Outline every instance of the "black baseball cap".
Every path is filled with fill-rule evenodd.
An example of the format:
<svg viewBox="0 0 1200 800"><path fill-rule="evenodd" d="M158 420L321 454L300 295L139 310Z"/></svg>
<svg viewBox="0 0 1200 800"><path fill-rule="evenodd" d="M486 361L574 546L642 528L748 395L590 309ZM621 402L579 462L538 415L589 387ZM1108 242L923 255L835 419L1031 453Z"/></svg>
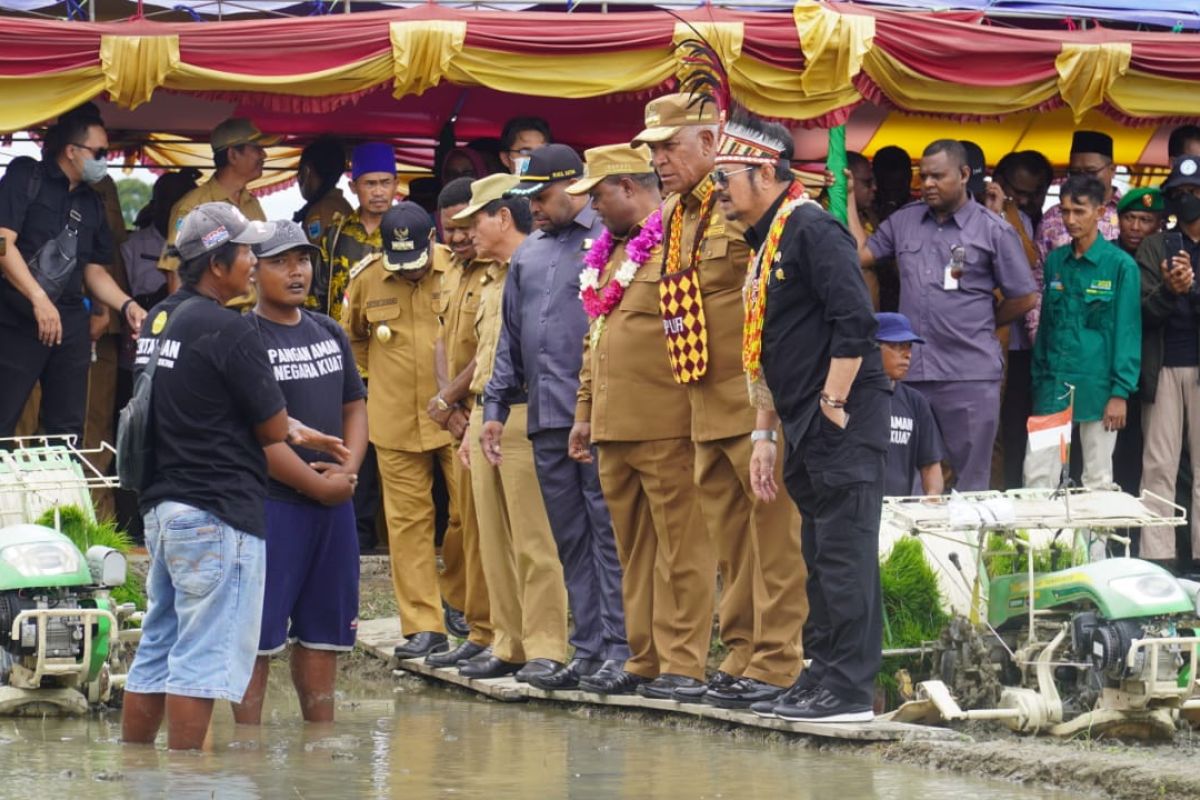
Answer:
<svg viewBox="0 0 1200 800"><path fill-rule="evenodd" d="M384 257L384 266L391 271L416 271L426 267L430 262L431 236L434 226L433 219L421 206L409 201L402 201L391 207L382 217L380 228Z"/></svg>
<svg viewBox="0 0 1200 800"><path fill-rule="evenodd" d="M1176 159L1172 167L1170 174L1161 187L1163 191L1168 191L1183 185L1200 185L1200 158L1193 156L1183 156Z"/></svg>
<svg viewBox="0 0 1200 800"><path fill-rule="evenodd" d="M583 161L575 150L566 145L557 143L543 146L533 151L527 161L523 162L523 167L519 177L521 182L506 194L529 197L535 195L551 183L559 181L573 181L583 176L584 172Z"/></svg>

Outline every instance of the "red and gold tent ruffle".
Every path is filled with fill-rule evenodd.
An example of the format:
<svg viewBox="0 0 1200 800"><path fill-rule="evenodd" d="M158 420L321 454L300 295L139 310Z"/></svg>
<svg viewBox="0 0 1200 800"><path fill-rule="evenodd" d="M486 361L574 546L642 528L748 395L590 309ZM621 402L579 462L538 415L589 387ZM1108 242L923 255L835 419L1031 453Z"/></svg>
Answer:
<svg viewBox="0 0 1200 800"><path fill-rule="evenodd" d="M400 101L451 85L565 102L598 97L629 101L670 84L680 66L671 45L697 28L726 58L736 99L757 113L816 127L843 122L864 101L905 113L974 120L1064 109L1077 124L1090 114L1101 114L1122 126L1155 125L1200 115L1194 93L1200 74L1200 50L1193 35L1096 29L1070 32L1022 30L981 25L977 15L891 12L801 0L791 16L703 9L684 13L686 23L659 11L606 14L460 11L436 7L319 17L196 24L137 21L89 24L7 18L0 31L0 130L27 129L93 97L105 96L122 108L152 110L162 94L181 94L255 109L255 116L287 118L291 135L320 132L323 116L360 103L367 95ZM144 130L172 130L172 119L147 113ZM394 131L398 134L429 135L434 131Z"/></svg>

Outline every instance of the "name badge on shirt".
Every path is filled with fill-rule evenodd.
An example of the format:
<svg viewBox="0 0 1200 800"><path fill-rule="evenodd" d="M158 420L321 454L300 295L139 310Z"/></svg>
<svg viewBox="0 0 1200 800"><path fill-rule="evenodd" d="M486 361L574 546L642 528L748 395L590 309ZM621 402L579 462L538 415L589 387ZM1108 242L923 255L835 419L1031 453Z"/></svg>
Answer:
<svg viewBox="0 0 1200 800"><path fill-rule="evenodd" d="M1104 280L1098 279L1092 281L1085 291L1086 296L1107 297L1113 295L1113 282L1110 280Z"/></svg>
<svg viewBox="0 0 1200 800"><path fill-rule="evenodd" d="M950 247L950 259L944 269L943 289L947 291L955 291L960 289L959 281L964 271L965 257L966 251L962 245L957 244Z"/></svg>

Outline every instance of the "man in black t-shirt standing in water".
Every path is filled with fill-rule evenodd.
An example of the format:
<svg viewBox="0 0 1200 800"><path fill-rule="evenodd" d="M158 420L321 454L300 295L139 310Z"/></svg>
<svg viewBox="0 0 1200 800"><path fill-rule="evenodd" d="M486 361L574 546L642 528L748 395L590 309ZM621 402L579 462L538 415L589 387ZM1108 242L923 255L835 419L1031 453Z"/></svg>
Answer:
<svg viewBox="0 0 1200 800"><path fill-rule="evenodd" d="M250 320L225 307L226 301L248 292L255 259L249 245L267 240L274 226L250 221L229 204L215 203L198 206L185 219L177 238L182 289L153 308L138 347L135 368L144 369L154 351L160 351L152 386L155 447L153 476L139 497L151 563L147 581L148 606L141 641L127 680L122 723L122 739L134 743L153 743L165 713L170 749L196 749L202 746L216 698L240 702L250 680L257 652L265 576L264 509L267 463L263 448L287 440L334 451L343 462L349 454L335 437L322 436L291 421L258 332Z"/></svg>
<svg viewBox="0 0 1200 800"><path fill-rule="evenodd" d="M258 661L243 701L233 709L239 724L260 724L271 656L286 650L290 640L298 645L291 650L291 673L306 722L333 721L337 654L354 648L357 625L359 554L352 497L367 444L366 390L355 366L348 339L339 325L327 316L302 309L312 281L315 246L309 243L303 229L293 221L277 221L273 238L253 248L258 261L253 278L258 299L253 318L291 415L315 429L345 439L352 457L339 466L317 452L280 443L266 447L270 479L266 504L267 570Z"/></svg>

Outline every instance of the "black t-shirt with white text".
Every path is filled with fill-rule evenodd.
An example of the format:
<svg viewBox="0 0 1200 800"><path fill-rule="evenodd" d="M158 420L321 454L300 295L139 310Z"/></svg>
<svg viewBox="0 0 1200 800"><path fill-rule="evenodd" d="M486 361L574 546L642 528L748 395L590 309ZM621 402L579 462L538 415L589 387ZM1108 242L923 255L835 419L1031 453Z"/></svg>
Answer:
<svg viewBox="0 0 1200 800"><path fill-rule="evenodd" d="M885 474L885 496L907 496L923 493L919 479L920 468L942 461L944 457L944 447L941 433L927 399L917 391L902 383L896 383L891 400L890 415L890 431Z"/></svg>
<svg viewBox="0 0 1200 800"><path fill-rule="evenodd" d="M264 452L253 429L285 408L284 397L275 380L259 332L250 320L210 299L191 304L167 332L170 338L159 340L172 313L184 300L198 294L185 287L150 310L138 346L134 369L140 373L157 347L162 347L153 382L152 404L155 428L155 473L139 500L143 514L163 500L184 503L209 512L237 530L260 537L265 536L264 502L267 492L267 466Z"/></svg>
<svg viewBox="0 0 1200 800"><path fill-rule="evenodd" d="M280 324L256 315L252 318L260 333L276 381L283 393L291 417L316 430L339 437L343 436L343 404L365 398L366 390L357 370L346 334L337 323L325 316L301 310L301 321L293 325ZM270 479L268 489L270 498L292 502L314 502L275 479ZM329 455L295 446L296 453L306 462L329 461Z"/></svg>

